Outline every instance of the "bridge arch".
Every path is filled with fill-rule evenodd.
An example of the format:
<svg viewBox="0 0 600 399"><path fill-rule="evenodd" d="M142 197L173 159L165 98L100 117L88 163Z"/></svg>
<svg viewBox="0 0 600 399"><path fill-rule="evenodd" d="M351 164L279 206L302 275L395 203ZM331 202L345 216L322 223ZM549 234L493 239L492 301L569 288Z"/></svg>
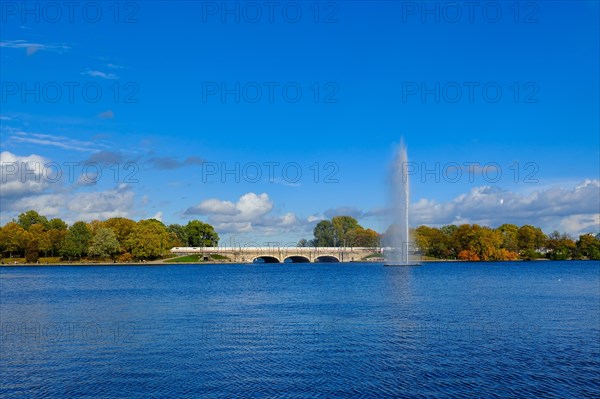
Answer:
<svg viewBox="0 0 600 399"><path fill-rule="evenodd" d="M294 255L292 256L287 256L289 257L285 258L284 263L310 263L310 259L304 256L298 255Z"/></svg>
<svg viewBox="0 0 600 399"><path fill-rule="evenodd" d="M338 263L340 262L338 258L334 256L328 255L324 255L317 257L315 260L316 263Z"/></svg>
<svg viewBox="0 0 600 399"><path fill-rule="evenodd" d="M264 256L259 256L253 259L253 263L280 263L279 259L277 258L276 257L263 255Z"/></svg>

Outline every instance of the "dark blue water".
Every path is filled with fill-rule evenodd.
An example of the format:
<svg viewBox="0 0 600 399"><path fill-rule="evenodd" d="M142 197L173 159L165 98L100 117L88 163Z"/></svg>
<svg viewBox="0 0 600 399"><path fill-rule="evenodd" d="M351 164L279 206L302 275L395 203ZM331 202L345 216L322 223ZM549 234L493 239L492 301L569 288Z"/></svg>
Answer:
<svg viewBox="0 0 600 399"><path fill-rule="evenodd" d="M1 330L0 396L41 398L254 397L357 397L600 398L600 266L598 262L437 263L415 268L387 268L379 264L220 265L0 268Z"/></svg>

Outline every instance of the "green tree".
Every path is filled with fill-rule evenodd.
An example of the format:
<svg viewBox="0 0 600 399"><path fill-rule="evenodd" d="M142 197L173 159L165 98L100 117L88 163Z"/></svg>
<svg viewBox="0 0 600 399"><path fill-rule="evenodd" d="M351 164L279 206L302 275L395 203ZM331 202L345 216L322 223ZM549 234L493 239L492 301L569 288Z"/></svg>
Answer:
<svg viewBox="0 0 600 399"><path fill-rule="evenodd" d="M30 226L34 224L40 224L44 226L44 228L48 228L48 221L46 217L41 215L37 212L33 210L30 210L25 212L18 215L17 219L17 223L25 230L29 230Z"/></svg>
<svg viewBox="0 0 600 399"><path fill-rule="evenodd" d="M580 255L589 259L597 260L600 259L600 233L597 237L592 234L585 234L580 236L576 243L577 248Z"/></svg>
<svg viewBox="0 0 600 399"><path fill-rule="evenodd" d="M459 251L458 248L458 244L456 238L456 233L458 230L458 226L454 225L441 226L440 230L443 234L445 238L447 255L444 256L444 258L449 259L457 259Z"/></svg>
<svg viewBox="0 0 600 399"><path fill-rule="evenodd" d="M428 256L440 259L444 259L455 258L454 248L449 244L453 233L445 234L443 230L426 226L419 226L415 231L415 235L414 235L416 244L421 251L427 256Z"/></svg>
<svg viewBox="0 0 600 399"><path fill-rule="evenodd" d="M547 255L550 259L557 260L564 260L572 258L576 256L575 251L577 247L575 243L570 236L566 234L562 234L557 231L553 231L548 237L546 244L548 251Z"/></svg>
<svg viewBox="0 0 600 399"><path fill-rule="evenodd" d="M496 229L502 234L502 243L501 247L510 251L517 252L519 249L519 244L518 237L519 227L513 224L503 224Z"/></svg>
<svg viewBox="0 0 600 399"><path fill-rule="evenodd" d="M50 246L51 255L54 256L61 253L67 233L67 229L52 229L48 231L48 235L51 247Z"/></svg>
<svg viewBox="0 0 600 399"><path fill-rule="evenodd" d="M161 257L169 252L171 241L171 237L169 232L164 224L154 219L143 220L138 222L130 234L126 245L132 250L130 251L137 259L153 259Z"/></svg>
<svg viewBox="0 0 600 399"><path fill-rule="evenodd" d="M69 259L74 258L80 258L86 255L90 241L92 237L92 234L88 226L85 222L79 221L76 222L69 228L65 237L63 245L61 249L61 254Z"/></svg>
<svg viewBox="0 0 600 399"><path fill-rule="evenodd" d="M321 220L315 227L313 232L315 239L315 246L320 247L334 247L334 230L332 222L327 220Z"/></svg>
<svg viewBox="0 0 600 399"><path fill-rule="evenodd" d="M347 246L351 245L351 232L361 226L355 218L348 216L335 216L331 221L333 227L334 233L334 246Z"/></svg>
<svg viewBox="0 0 600 399"><path fill-rule="evenodd" d="M113 230L107 227L97 228L91 240L88 251L89 255L98 258L105 258L112 257L119 252L120 245Z"/></svg>
<svg viewBox="0 0 600 399"><path fill-rule="evenodd" d="M48 221L48 229L51 230L64 230L66 231L68 227L67 225L62 219L58 218L54 218Z"/></svg>
<svg viewBox="0 0 600 399"><path fill-rule="evenodd" d="M174 234L176 238L176 242L174 246L188 246L188 237L186 229L186 227L178 224L172 224L168 226L168 230L173 234Z"/></svg>
<svg viewBox="0 0 600 399"><path fill-rule="evenodd" d="M519 228L518 235L518 244L522 257L529 259L540 257L539 250L545 246L546 241L546 237L540 228L529 225L524 225Z"/></svg>
<svg viewBox="0 0 600 399"><path fill-rule="evenodd" d="M95 220L92 221L88 223L88 227L92 233L93 234L95 234L99 229L107 227L105 221Z"/></svg>
<svg viewBox="0 0 600 399"><path fill-rule="evenodd" d="M215 231L212 225L202 222L198 220L192 220L185 226L185 230L187 237L188 241L188 246L195 247L212 247L218 245L219 237Z"/></svg>
<svg viewBox="0 0 600 399"><path fill-rule="evenodd" d="M120 252L126 252L130 250L127 245L129 237L136 225L136 222L130 219L121 217L116 217L108 219L104 222L105 227L111 228L115 234L117 239L120 244Z"/></svg>

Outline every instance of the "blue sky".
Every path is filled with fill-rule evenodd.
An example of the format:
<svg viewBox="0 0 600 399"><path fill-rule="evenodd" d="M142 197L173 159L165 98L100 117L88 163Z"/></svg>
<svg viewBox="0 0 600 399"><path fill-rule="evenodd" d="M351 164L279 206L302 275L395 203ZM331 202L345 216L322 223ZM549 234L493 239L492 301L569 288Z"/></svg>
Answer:
<svg viewBox="0 0 600 399"><path fill-rule="evenodd" d="M38 2L3 2L0 11L2 194L1 224L29 207L70 220L125 216L135 219L157 217L168 223L185 223L193 217L213 223L225 241L291 242L310 235L316 221L339 214L355 215L362 224L380 231L387 229L387 173L395 146L403 135L411 162L411 224L479 223L494 226L504 223L535 223L548 232L556 229L574 234L600 230L599 53L598 1L510 2L481 2L473 10L461 2L252 2L82 2L75 9ZM25 163L42 168L25 176L12 167ZM56 179L57 164L64 174Z"/></svg>

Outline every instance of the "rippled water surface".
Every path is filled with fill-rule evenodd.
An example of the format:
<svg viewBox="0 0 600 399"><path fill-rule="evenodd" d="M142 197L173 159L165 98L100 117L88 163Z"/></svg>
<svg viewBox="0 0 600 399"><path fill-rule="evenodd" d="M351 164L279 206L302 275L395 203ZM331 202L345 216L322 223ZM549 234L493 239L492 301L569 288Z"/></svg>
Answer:
<svg viewBox="0 0 600 399"><path fill-rule="evenodd" d="M497 397L600 398L600 266L598 262L525 262L477 264L457 263L430 263L418 268L384 267L380 264L234 265L119 266L101 267L0 267L0 378L0 397L91 397L111 398L182 397L336 397Z"/></svg>

